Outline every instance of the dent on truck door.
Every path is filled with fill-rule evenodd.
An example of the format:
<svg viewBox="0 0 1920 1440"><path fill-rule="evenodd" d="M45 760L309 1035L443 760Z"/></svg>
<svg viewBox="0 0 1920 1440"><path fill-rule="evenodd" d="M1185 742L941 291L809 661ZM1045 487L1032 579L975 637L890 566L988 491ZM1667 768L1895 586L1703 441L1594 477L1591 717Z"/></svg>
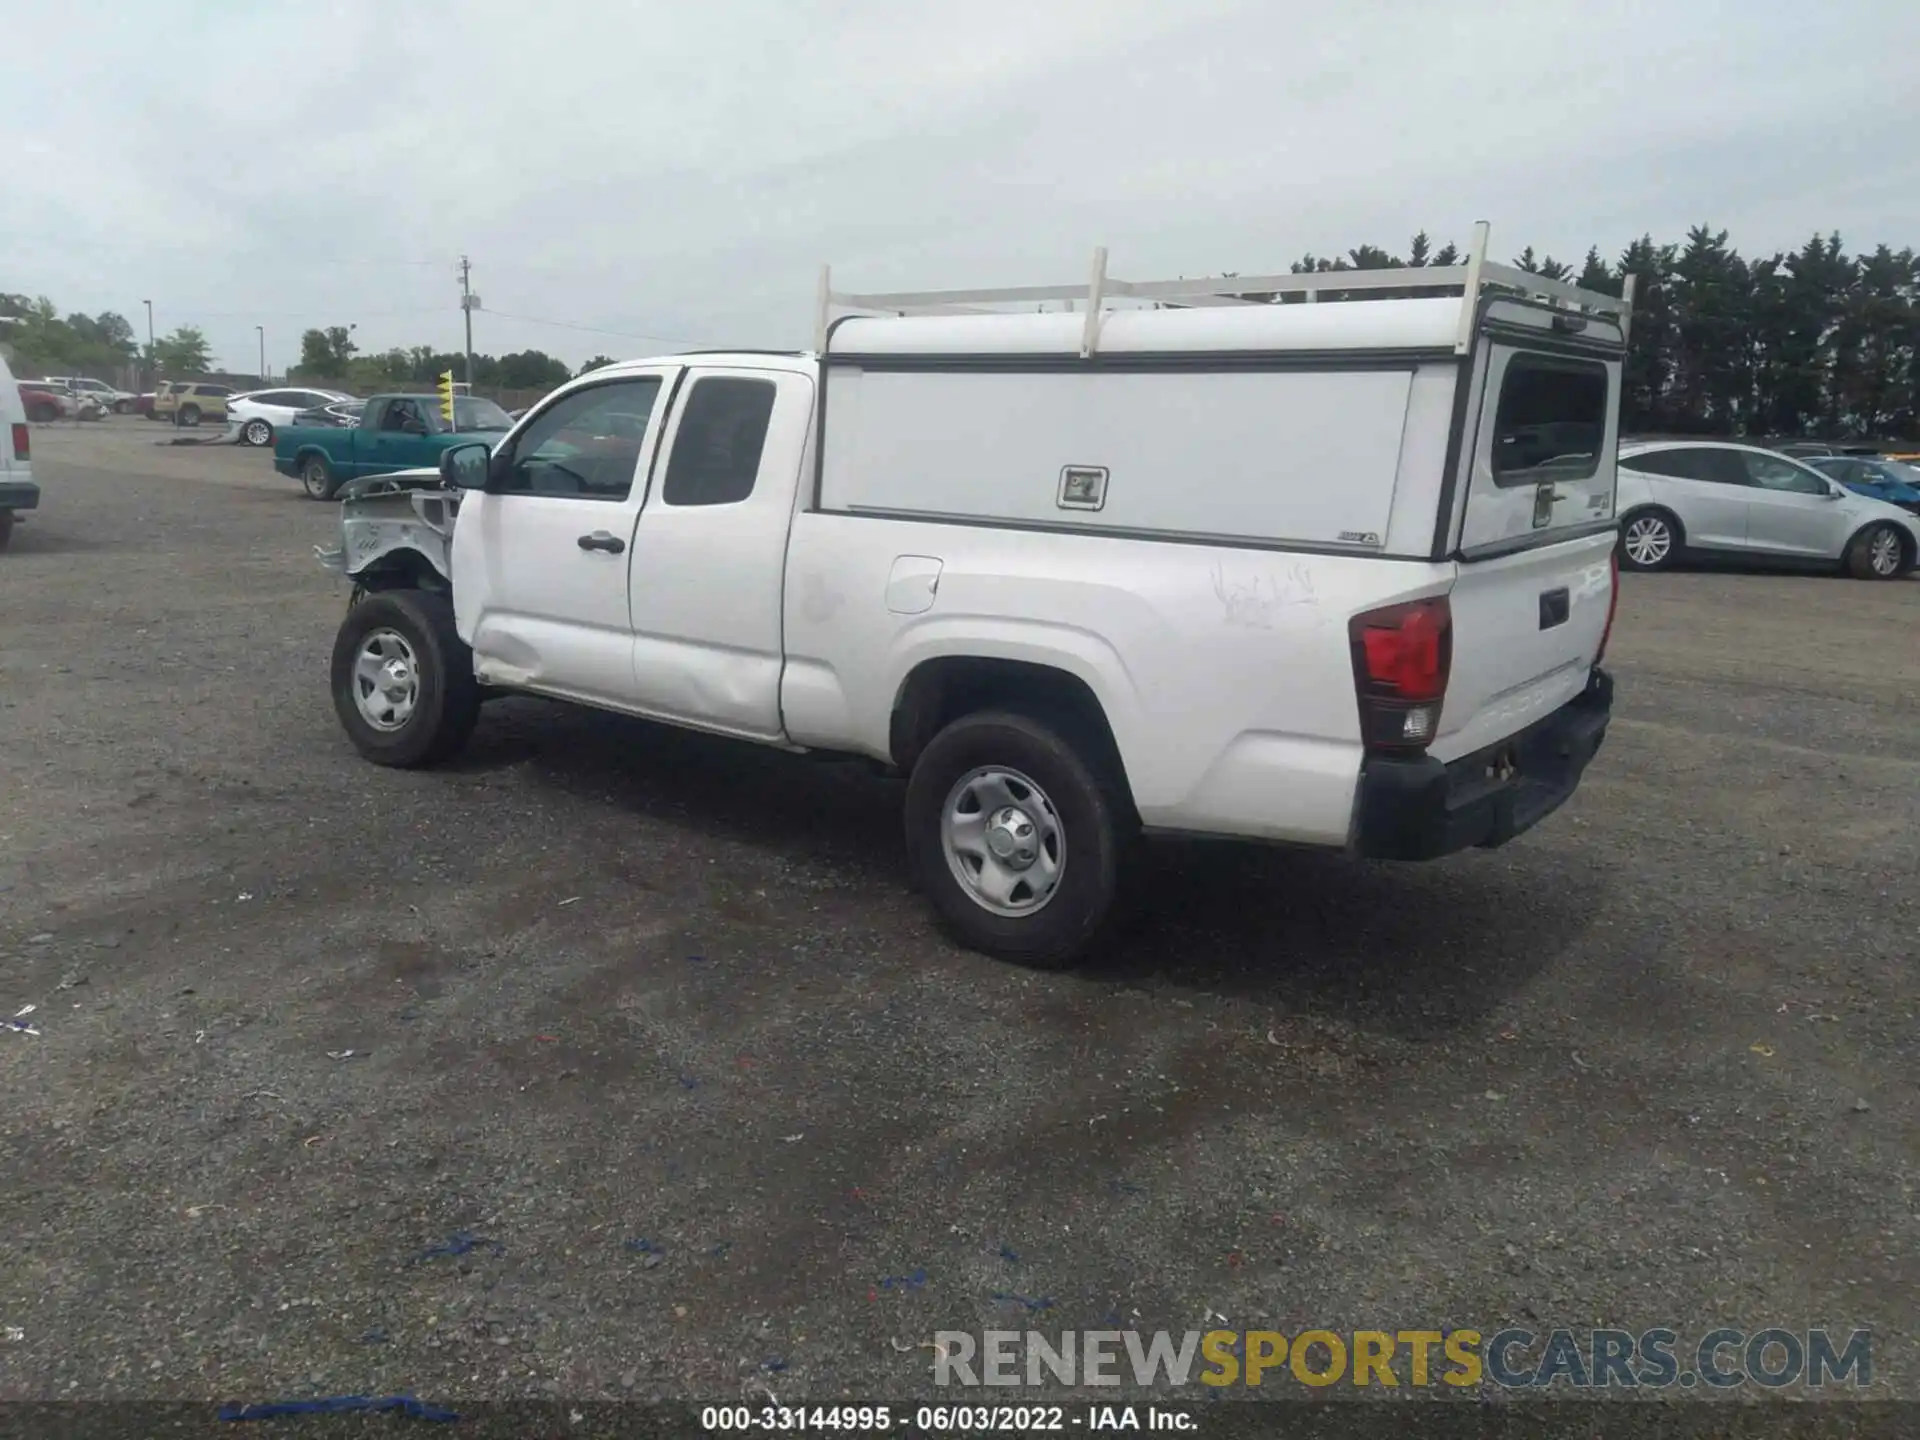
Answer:
<svg viewBox="0 0 1920 1440"><path fill-rule="evenodd" d="M676 406L664 443L665 466L637 526L632 574L635 684L643 706L652 714L764 740L783 736L778 698L783 662L782 611L785 554L802 458L813 413L813 386L808 376L782 371L715 369L700 371Z"/></svg>

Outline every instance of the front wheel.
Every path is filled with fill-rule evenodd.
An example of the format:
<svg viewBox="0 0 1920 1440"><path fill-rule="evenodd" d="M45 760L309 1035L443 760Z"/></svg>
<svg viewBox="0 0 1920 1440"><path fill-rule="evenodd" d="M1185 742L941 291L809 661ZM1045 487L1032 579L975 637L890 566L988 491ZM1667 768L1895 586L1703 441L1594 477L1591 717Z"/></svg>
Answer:
<svg viewBox="0 0 1920 1440"><path fill-rule="evenodd" d="M315 454L307 457L300 464L300 475L304 491L311 498L318 501L326 501L333 497L338 484L325 457Z"/></svg>
<svg viewBox="0 0 1920 1440"><path fill-rule="evenodd" d="M1624 567L1635 571L1654 571L1668 568L1677 560L1681 547L1680 529L1676 520L1664 510L1648 509L1630 513L1623 524L1621 534L1621 556Z"/></svg>
<svg viewBox="0 0 1920 1440"><path fill-rule="evenodd" d="M477 721L480 699L470 650L457 634L450 598L416 589L370 593L349 607L337 634L331 660L331 687L337 715L359 754L377 764L401 768L425 767L451 758L465 746Z"/></svg>
<svg viewBox="0 0 1920 1440"><path fill-rule="evenodd" d="M189 405L181 408L178 414L179 423L184 426L195 427L199 425L202 411L196 406Z"/></svg>
<svg viewBox="0 0 1920 1440"><path fill-rule="evenodd" d="M907 844L914 871L942 923L960 942L973 949L1036 967L1059 968L1073 963L1095 942L1115 908L1131 809L1088 747L1074 745L1062 730L1015 711L993 711L964 716L945 727L927 746L913 768L906 799Z"/></svg>
<svg viewBox="0 0 1920 1440"><path fill-rule="evenodd" d="M242 439L250 446L261 447L269 445L273 438L272 426L264 420L256 418L247 422L241 430Z"/></svg>
<svg viewBox="0 0 1920 1440"><path fill-rule="evenodd" d="M114 413L120 415L125 415L131 412L131 402L125 401L116 401L113 407Z"/></svg>
<svg viewBox="0 0 1920 1440"><path fill-rule="evenodd" d="M1900 532L1891 523L1876 523L1861 531L1849 545L1846 555L1846 567L1853 578L1865 580L1888 580L1897 578L1910 567Z"/></svg>

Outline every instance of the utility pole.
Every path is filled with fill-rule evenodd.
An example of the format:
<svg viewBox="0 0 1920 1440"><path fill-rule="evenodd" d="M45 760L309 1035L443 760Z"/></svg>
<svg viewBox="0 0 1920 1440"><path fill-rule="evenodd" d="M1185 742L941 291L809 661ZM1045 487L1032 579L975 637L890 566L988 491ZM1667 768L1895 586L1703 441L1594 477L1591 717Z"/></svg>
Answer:
<svg viewBox="0 0 1920 1440"><path fill-rule="evenodd" d="M157 376L157 359L155 352L153 305L151 299L142 302L146 307L149 337L146 370L146 385L149 390L154 389Z"/></svg>
<svg viewBox="0 0 1920 1440"><path fill-rule="evenodd" d="M480 304L479 297L473 295L470 286L470 260L463 253L459 263L459 271L462 293L461 303L465 320L464 378L470 394L472 393L473 380L472 313Z"/></svg>
<svg viewBox="0 0 1920 1440"><path fill-rule="evenodd" d="M264 327L257 325L256 330L259 341L259 360L260 366L259 375L262 386L270 384L270 377L267 373L264 348Z"/></svg>

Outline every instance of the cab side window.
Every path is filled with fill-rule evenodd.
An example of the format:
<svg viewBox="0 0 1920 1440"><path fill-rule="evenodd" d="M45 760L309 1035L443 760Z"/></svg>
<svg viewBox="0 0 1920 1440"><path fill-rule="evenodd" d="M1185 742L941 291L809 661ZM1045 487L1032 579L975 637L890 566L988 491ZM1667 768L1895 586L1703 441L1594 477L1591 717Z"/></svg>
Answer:
<svg viewBox="0 0 1920 1440"><path fill-rule="evenodd" d="M755 484L777 389L772 381L718 376L696 380L684 407L662 489L662 502L675 506L699 506L737 503L750 497Z"/></svg>
<svg viewBox="0 0 1920 1440"><path fill-rule="evenodd" d="M620 501L630 495L662 382L656 375L597 385L571 393L535 416L516 439L512 467L500 493Z"/></svg>

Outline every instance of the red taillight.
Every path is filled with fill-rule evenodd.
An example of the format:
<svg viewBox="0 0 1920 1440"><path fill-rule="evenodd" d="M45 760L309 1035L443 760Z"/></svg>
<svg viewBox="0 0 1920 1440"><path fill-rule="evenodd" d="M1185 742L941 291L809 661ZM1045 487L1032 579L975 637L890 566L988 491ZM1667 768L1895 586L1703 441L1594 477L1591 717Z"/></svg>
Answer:
<svg viewBox="0 0 1920 1440"><path fill-rule="evenodd" d="M1369 748L1422 749L1434 738L1449 677L1451 656L1451 618L1448 598L1442 596L1396 605L1358 615L1350 623L1350 637L1363 736Z"/></svg>
<svg viewBox="0 0 1920 1440"><path fill-rule="evenodd" d="M1597 666L1604 658L1617 611L1620 587L1619 583L1620 557L1618 542L1610 553L1610 590L1609 607L1599 647L1593 663Z"/></svg>
<svg viewBox="0 0 1920 1440"><path fill-rule="evenodd" d="M18 461L30 460L30 437L29 426L22 422L16 422L11 425L11 437L13 458Z"/></svg>

